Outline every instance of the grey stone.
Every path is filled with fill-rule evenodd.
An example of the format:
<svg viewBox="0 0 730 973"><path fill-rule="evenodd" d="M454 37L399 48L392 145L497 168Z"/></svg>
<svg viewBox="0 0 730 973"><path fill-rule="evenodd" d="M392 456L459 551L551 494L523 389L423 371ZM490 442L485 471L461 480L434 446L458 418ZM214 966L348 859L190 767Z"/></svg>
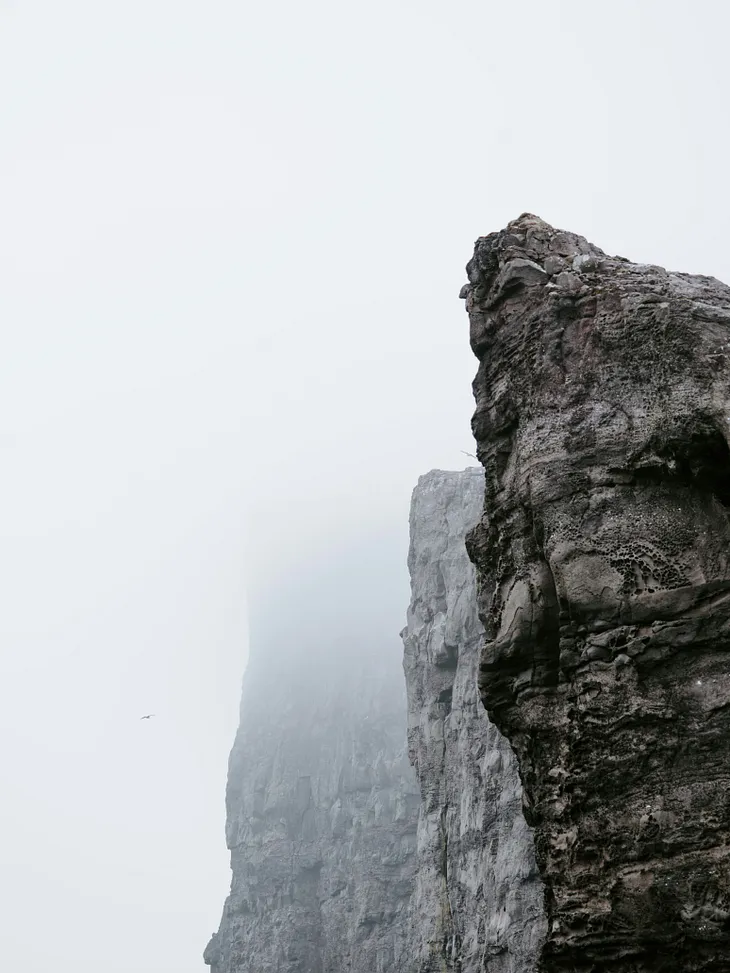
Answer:
<svg viewBox="0 0 730 973"><path fill-rule="evenodd" d="M564 259L558 255L550 255L545 261L544 267L547 274L551 276L558 274L565 269L566 263Z"/></svg>
<svg viewBox="0 0 730 973"><path fill-rule="evenodd" d="M597 267L598 263L595 257L591 254L582 253L575 256L572 262L572 269L577 272L593 270Z"/></svg>
<svg viewBox="0 0 730 973"><path fill-rule="evenodd" d="M560 291L572 294L579 292L583 285L581 279L574 273L568 271L564 271L557 276L555 281Z"/></svg>
<svg viewBox="0 0 730 973"><path fill-rule="evenodd" d="M477 615L475 573L465 550L465 533L478 519L483 505L484 477L480 468L459 473L435 471L421 477L413 494L410 517L411 538L409 556L412 596L403 637L408 706L408 749L420 783L422 800L418 831L418 865L413 903L410 951L414 960L413 973L483 973L532 973L545 932L542 885L537 876L532 835L522 815L521 790L516 761L508 743L489 720L477 693L477 672L483 631Z"/></svg>
<svg viewBox="0 0 730 973"><path fill-rule="evenodd" d="M537 283L546 283L547 275L543 267L533 261L516 258L505 265L502 271L497 278L496 285L497 292L513 288L517 285L531 285Z"/></svg>

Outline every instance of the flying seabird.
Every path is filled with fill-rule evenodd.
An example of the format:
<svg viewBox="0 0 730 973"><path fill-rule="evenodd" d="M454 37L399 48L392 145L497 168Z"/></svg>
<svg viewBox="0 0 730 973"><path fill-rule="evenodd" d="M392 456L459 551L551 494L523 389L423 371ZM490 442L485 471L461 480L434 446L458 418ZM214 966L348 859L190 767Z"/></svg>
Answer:
<svg viewBox="0 0 730 973"><path fill-rule="evenodd" d="M139 719L143 720L149 719L155 716L155 714L148 714L144 716Z"/></svg>

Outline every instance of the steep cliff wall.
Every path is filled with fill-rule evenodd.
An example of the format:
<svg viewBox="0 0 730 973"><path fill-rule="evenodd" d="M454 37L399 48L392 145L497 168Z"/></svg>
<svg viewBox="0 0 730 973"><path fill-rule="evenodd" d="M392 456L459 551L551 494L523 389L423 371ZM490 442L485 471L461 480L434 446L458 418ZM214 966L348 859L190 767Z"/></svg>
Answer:
<svg viewBox="0 0 730 973"><path fill-rule="evenodd" d="M404 968L409 906L414 874L418 793L405 750L405 700L395 652L389 662L377 646L358 663L345 645L340 658L330 653L308 654L304 645L298 654L284 658L254 657L245 677L240 726L230 758L227 797L227 842L231 851L232 883L219 930L206 949L205 960L215 973L391 973Z"/></svg>
<svg viewBox="0 0 730 973"><path fill-rule="evenodd" d="M418 861L411 933L413 973L479 973L532 973L544 934L543 893L535 865L532 835L521 811L521 790L515 758L505 739L489 721L477 693L477 672L482 629L477 616L475 574L465 549L465 532L477 522L483 506L484 474L480 468L459 473L434 471L420 478L411 502L409 567L412 593L404 639L404 665L408 695L408 749L420 782L422 802L418 834Z"/></svg>
<svg viewBox="0 0 730 973"><path fill-rule="evenodd" d="M695 277L609 257L580 237L557 230L526 214L503 230L478 240L464 290L478 368L473 428L486 474L485 512L468 545L478 568L480 611L487 632L479 683L491 717L510 740L520 761L530 824L535 825L537 858L547 888L550 928L541 964L544 971L730 971L730 472L730 289L712 278Z"/></svg>

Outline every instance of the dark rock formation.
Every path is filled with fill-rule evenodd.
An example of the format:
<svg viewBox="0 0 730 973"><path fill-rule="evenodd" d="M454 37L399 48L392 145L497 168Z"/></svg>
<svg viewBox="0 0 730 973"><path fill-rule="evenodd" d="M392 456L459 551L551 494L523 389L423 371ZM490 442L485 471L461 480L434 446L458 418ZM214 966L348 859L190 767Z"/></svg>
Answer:
<svg viewBox="0 0 730 973"><path fill-rule="evenodd" d="M489 715L512 743L520 763L528 822L535 827L538 864L546 884L550 928L540 967L546 971L730 971L730 528L727 510L730 499L730 289L712 278L680 274L606 255L585 240L525 214L501 232L478 239L463 293L469 310L472 348L479 360L473 428L486 477L485 512L468 545L478 569L480 613L487 632L479 684Z"/></svg>
<svg viewBox="0 0 730 973"><path fill-rule="evenodd" d="M435 471L421 477L411 499L409 564L412 594L404 640L404 665L408 695L409 752L420 782L422 801L418 834L418 866L412 912L411 941L412 973L483 973L533 973L545 931L542 884L537 876L532 835L522 816L521 790L515 758L505 739L489 721L477 693L477 672L483 631L477 616L475 573L466 553L465 534L478 521L483 504L484 474L480 468L459 473Z"/></svg>
<svg viewBox="0 0 730 973"><path fill-rule="evenodd" d="M232 884L219 930L206 949L205 960L215 973L390 973L405 968L410 900L414 878L418 792L405 750L405 700L396 651L389 663L377 646L358 663L343 649L342 655L308 653L303 644L295 658L254 657L245 676L240 726L230 758L227 797L227 841L231 852Z"/></svg>

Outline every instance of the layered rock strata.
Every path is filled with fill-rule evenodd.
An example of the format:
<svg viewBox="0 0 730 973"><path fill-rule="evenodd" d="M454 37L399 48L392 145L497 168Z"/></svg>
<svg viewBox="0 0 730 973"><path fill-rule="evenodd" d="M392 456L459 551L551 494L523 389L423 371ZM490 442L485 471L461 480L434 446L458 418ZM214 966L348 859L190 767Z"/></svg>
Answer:
<svg viewBox="0 0 730 973"><path fill-rule="evenodd" d="M483 631L477 616L475 574L465 548L465 532L478 521L483 506L484 474L480 468L457 473L434 471L421 478L412 496L409 563L412 595L404 632L404 665L408 695L408 738L410 758L418 774L422 801L418 832L418 865L412 910L411 949L413 973L452 971L462 973L533 973L545 930L543 892L535 864L532 835L521 812L521 790L516 761L509 745L489 719L477 695L477 672Z"/></svg>
<svg viewBox="0 0 730 973"><path fill-rule="evenodd" d="M253 658L245 676L240 725L230 758L227 797L227 840L231 855L232 883L219 930L206 948L205 959L215 973L391 973L406 967L410 899L414 880L418 793L405 748L405 700L395 655L389 663L377 647L369 660L357 662L344 646L341 653L312 656L303 645L292 659Z"/></svg>
<svg viewBox="0 0 730 973"><path fill-rule="evenodd" d="M490 716L509 739L519 759L528 821L535 827L538 864L547 887L549 931L540 966L543 971L611 971L619 973L730 971L730 449L730 289L713 278L681 274L607 255L586 240L525 214L502 231L478 239L464 288L473 350L478 359L473 429L486 477L484 514L468 543L478 570L479 607L487 636L480 669L480 689Z"/></svg>

